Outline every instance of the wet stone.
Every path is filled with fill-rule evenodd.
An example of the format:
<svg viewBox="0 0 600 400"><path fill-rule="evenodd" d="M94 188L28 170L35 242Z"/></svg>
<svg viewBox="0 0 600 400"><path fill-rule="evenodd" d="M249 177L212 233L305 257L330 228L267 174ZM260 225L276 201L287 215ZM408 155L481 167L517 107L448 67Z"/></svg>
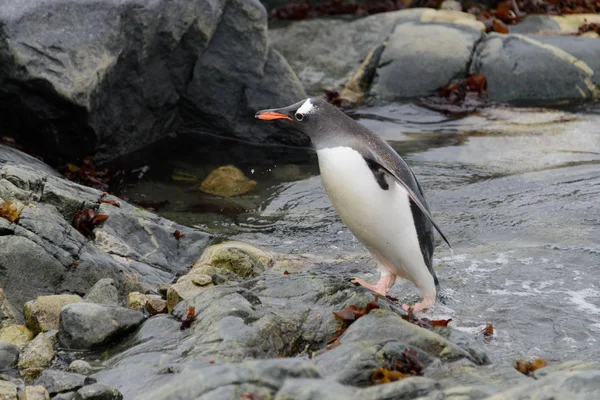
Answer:
<svg viewBox="0 0 600 400"><path fill-rule="evenodd" d="M45 367L49 365L54 357L54 341L44 334L42 333L37 335L35 339L28 343L21 351L18 365L19 369L24 369Z"/></svg>
<svg viewBox="0 0 600 400"><path fill-rule="evenodd" d="M97 383L82 387L82 388L77 391L77 400L122 400L123 398L122 394L115 388L107 385Z"/></svg>
<svg viewBox="0 0 600 400"><path fill-rule="evenodd" d="M200 190L206 193L213 194L224 197L231 197L243 195L253 190L256 186L257 182L246 177L242 171L232 165L218 168L210 173L200 185Z"/></svg>
<svg viewBox="0 0 600 400"><path fill-rule="evenodd" d="M98 281L88 292L84 297L84 301L88 302L102 304L120 305L119 298L118 289L116 288L114 280L110 278L105 278Z"/></svg>
<svg viewBox="0 0 600 400"><path fill-rule="evenodd" d="M69 348L84 349L88 349L97 348L121 337L132 331L145 319L141 312L130 310L122 307L110 305L87 303L70 304L62 309L60 319L60 325L59 340L62 345Z"/></svg>
<svg viewBox="0 0 600 400"><path fill-rule="evenodd" d="M58 329L59 325L59 315L62 307L66 305L83 301L79 295L61 295L39 296L36 300L30 301L25 304L24 312L27 326L35 333L46 332L54 329Z"/></svg>
<svg viewBox="0 0 600 400"><path fill-rule="evenodd" d="M79 374L65 372L57 370L44 370L35 381L34 384L43 386L52 396L56 394L76 390L87 384L95 383L95 380Z"/></svg>
<svg viewBox="0 0 600 400"><path fill-rule="evenodd" d="M19 355L19 349L16 345L9 343L0 342L0 371L3 371L14 368L17 364L18 359Z"/></svg>
<svg viewBox="0 0 600 400"><path fill-rule="evenodd" d="M83 375L90 375L92 372L92 368L90 364L86 361L84 360L73 360L69 365L67 371Z"/></svg>

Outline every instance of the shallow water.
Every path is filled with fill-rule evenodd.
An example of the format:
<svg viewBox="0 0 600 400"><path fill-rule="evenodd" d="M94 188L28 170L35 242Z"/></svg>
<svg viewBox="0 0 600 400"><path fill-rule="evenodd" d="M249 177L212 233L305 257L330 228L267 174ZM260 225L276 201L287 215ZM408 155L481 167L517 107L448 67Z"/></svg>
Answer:
<svg viewBox="0 0 600 400"><path fill-rule="evenodd" d="M452 318L454 327L478 337L477 332L489 322L495 327L493 340L477 338L495 361L510 362L517 358L545 357L551 360L598 359L600 352L600 216L600 106L592 106L564 111L533 109L490 109L466 118L452 119L412 104L389 104L357 110L354 117L389 141L413 168L424 190L434 217L453 245L454 258L438 238L435 258L436 270L448 299L445 305L437 303L430 316ZM298 253L306 252L343 257L366 253L364 249L337 217L321 185L314 153L305 149L261 147L227 141L217 141L212 148L189 150L189 146L178 144L186 152L163 149L153 160L170 154L167 160L153 163L147 176L122 194L131 198L170 202L160 213L179 222L223 235L227 238L247 241L279 252ZM196 188L213 167L233 163L259 183L254 192L241 198L223 199L201 193ZM394 287L391 294L403 300L417 301L417 292L411 283L402 282ZM374 282L377 278L375 268L365 263L364 276Z"/></svg>

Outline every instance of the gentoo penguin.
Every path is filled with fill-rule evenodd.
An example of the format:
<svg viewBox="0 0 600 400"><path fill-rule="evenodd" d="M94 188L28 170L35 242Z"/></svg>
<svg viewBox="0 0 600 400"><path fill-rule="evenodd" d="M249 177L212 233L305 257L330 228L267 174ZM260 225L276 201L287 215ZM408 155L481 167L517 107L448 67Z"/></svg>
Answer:
<svg viewBox="0 0 600 400"><path fill-rule="evenodd" d="M447 244L447 239L432 219L421 188L409 166L384 140L324 100L310 98L284 108L257 111L256 118L269 121L273 120L282 121L310 138L316 150L323 184L332 203L342 220L359 240L365 245L375 260L381 273L379 281L373 285L355 277L352 281L385 296L394 284L397 276L410 280L421 290L423 301L413 306L413 311L417 312L431 307L435 302L439 283L432 266L434 243L433 228L437 229ZM404 303L403 307L406 311L410 307Z"/></svg>

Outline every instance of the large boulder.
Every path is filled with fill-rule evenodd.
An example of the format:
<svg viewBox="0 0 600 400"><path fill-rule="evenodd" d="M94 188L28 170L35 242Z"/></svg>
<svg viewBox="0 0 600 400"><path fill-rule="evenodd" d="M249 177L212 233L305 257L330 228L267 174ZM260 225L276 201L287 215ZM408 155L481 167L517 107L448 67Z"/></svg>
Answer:
<svg viewBox="0 0 600 400"><path fill-rule="evenodd" d="M180 225L118 199L104 196L100 191L71 182L36 167L25 158L28 163L14 162L13 151L8 152L9 157L4 157L6 147L0 146L0 183L0 201L20 202L23 206L18 220L13 223L0 217L0 284L19 321L23 320L22 310L24 303L40 296L66 292L82 295L86 294L96 282L103 278L111 278L121 297L125 298L130 291L143 290L148 286L172 281L175 276L183 274L190 265L194 263L211 240L211 236L200 231ZM71 224L78 210L93 208L97 213L108 215L108 219L94 229L93 238L86 237ZM98 202L103 198L118 200L118 206ZM177 240L172 233L177 229L185 236Z"/></svg>
<svg viewBox="0 0 600 400"><path fill-rule="evenodd" d="M443 24L425 24L406 23L396 26L380 58L376 81L372 90L372 94L385 99L407 98L425 96L430 95L456 77L466 76L469 63L473 50L483 34L480 30L470 26Z"/></svg>
<svg viewBox="0 0 600 400"><path fill-rule="evenodd" d="M546 44L533 37L517 34L505 35L493 33L486 36L476 48L469 71L471 74L480 73L487 77L488 85L488 96L490 100L499 101L543 101L550 102L558 100L582 100L595 98L598 94L598 89L594 83L594 70L588 65L568 52L550 44ZM580 48L586 43L580 43L576 48Z"/></svg>
<svg viewBox="0 0 600 400"><path fill-rule="evenodd" d="M286 104L304 97L302 88L282 56L267 47L267 13L258 0L164 0L149 2L134 0L119 1L111 0L75 2L67 0L33 0L12 3L10 7L0 7L0 59L3 66L0 72L1 117L8 122L4 127L30 148L54 159L62 157L74 159L93 154L101 161L109 160L147 145L178 131L183 123L188 131L218 130L253 141L307 141L302 135L282 132L273 126L267 127L257 124L253 117L256 109L273 104Z"/></svg>
<svg viewBox="0 0 600 400"><path fill-rule="evenodd" d="M120 338L135 329L144 319L143 313L113 305L86 303L76 303L63 307L60 316L60 322L59 341L62 346L75 349L93 349Z"/></svg>

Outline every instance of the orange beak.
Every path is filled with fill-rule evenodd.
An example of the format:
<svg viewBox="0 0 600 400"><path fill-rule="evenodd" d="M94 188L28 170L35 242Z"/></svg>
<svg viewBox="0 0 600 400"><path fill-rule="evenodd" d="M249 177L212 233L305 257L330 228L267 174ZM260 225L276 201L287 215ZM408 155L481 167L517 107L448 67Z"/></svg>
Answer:
<svg viewBox="0 0 600 400"><path fill-rule="evenodd" d="M260 111L256 114L256 118L260 119L261 120L270 120L285 119L292 120L292 118L284 114L276 112L270 111Z"/></svg>

